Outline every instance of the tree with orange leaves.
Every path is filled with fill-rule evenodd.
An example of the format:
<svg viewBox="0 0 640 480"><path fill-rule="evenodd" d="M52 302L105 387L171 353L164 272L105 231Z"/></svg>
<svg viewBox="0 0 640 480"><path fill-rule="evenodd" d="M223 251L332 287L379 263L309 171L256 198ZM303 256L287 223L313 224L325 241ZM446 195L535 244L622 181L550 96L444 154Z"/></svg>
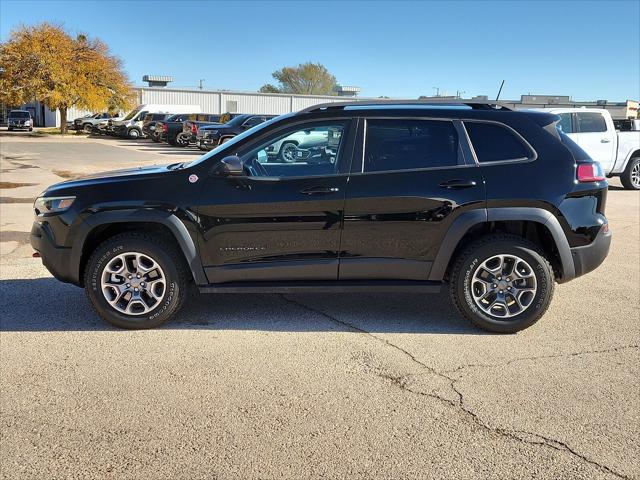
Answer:
<svg viewBox="0 0 640 480"><path fill-rule="evenodd" d="M17 105L36 100L41 101L52 110L59 109L61 116L61 132L65 134L67 127L67 111L71 106L96 111L119 108L126 109L132 105L134 98L132 87L126 75L123 71L120 59L111 54L106 44L97 39L91 39L84 35L78 35L75 39L60 26L46 23L34 26L22 26L12 31L9 39L0 45L0 102L10 105Z"/></svg>

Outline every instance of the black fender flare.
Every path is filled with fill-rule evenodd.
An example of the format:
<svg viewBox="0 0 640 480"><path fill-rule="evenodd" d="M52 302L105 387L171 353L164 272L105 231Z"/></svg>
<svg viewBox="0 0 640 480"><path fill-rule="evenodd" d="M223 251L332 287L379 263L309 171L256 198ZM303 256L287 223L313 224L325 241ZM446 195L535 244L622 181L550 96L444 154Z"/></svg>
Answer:
<svg viewBox="0 0 640 480"><path fill-rule="evenodd" d="M84 244L91 231L100 226L106 224L140 222L157 223L166 227L170 230L179 246L188 264L196 284L201 285L208 284L197 248L184 223L175 215L169 211L155 210L129 209L125 210L114 210L99 212L91 215L85 219L74 239L72 250L72 264L77 266L77 275L80 282L80 266Z"/></svg>
<svg viewBox="0 0 640 480"><path fill-rule="evenodd" d="M470 210L461 214L454 220L444 237L429 274L429 281L442 281L453 254L460 241L470 228L481 223L497 221L530 221L538 223L547 228L553 239L560 258L562 268L561 277L557 280L562 283L575 278L575 268L569 244L562 228L557 218L549 211L541 208L529 207L512 207L508 208L494 208Z"/></svg>

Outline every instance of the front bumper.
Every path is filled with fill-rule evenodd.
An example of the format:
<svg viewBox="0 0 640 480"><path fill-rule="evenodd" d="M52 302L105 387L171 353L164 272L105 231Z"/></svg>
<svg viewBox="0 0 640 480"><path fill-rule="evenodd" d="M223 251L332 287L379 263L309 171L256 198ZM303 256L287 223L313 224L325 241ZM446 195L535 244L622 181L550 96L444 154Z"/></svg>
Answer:
<svg viewBox="0 0 640 480"><path fill-rule="evenodd" d="M34 222L31 230L30 241L32 246L40 255L44 266L55 278L63 282L79 285L78 271L73 269L74 261L71 248L57 246L54 239L53 234L46 224L42 224L38 222Z"/></svg>
<svg viewBox="0 0 640 480"><path fill-rule="evenodd" d="M113 133L117 136L119 136L126 137L127 133L127 126L125 125L114 125L112 128Z"/></svg>
<svg viewBox="0 0 640 480"><path fill-rule="evenodd" d="M608 227L608 224L605 224L598 233L594 241L585 246L571 248L571 252L574 264L576 277L583 275L592 271L602 264L608 254L610 247L612 234Z"/></svg>
<svg viewBox="0 0 640 480"><path fill-rule="evenodd" d="M218 138L202 137L196 137L196 138L195 142L197 146L203 149L211 150L217 146L219 140Z"/></svg>

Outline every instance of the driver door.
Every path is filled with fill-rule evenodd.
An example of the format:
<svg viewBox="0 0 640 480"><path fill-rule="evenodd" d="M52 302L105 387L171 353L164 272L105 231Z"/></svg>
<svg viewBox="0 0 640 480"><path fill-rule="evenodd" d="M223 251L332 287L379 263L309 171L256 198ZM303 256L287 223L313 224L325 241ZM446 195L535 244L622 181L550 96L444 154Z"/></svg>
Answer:
<svg viewBox="0 0 640 480"><path fill-rule="evenodd" d="M339 119L299 124L271 134L266 139L253 142L237 152L244 163L246 176L232 177L213 175L207 179L198 211L202 228L200 251L209 283L256 281L337 280L341 231L346 188L354 141L354 129L348 120ZM276 154L278 146L286 142L295 142L296 148L292 161L285 161ZM304 139L315 141L307 144Z"/></svg>

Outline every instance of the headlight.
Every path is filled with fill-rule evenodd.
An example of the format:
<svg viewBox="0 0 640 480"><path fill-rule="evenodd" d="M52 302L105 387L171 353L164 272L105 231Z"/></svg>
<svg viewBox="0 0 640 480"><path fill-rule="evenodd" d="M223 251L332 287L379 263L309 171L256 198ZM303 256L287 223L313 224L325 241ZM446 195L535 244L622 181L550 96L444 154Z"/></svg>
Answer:
<svg viewBox="0 0 640 480"><path fill-rule="evenodd" d="M36 215L40 215L50 213L58 213L63 212L69 209L73 203L76 197L74 196L69 196L67 197L38 197L34 203L34 208Z"/></svg>

